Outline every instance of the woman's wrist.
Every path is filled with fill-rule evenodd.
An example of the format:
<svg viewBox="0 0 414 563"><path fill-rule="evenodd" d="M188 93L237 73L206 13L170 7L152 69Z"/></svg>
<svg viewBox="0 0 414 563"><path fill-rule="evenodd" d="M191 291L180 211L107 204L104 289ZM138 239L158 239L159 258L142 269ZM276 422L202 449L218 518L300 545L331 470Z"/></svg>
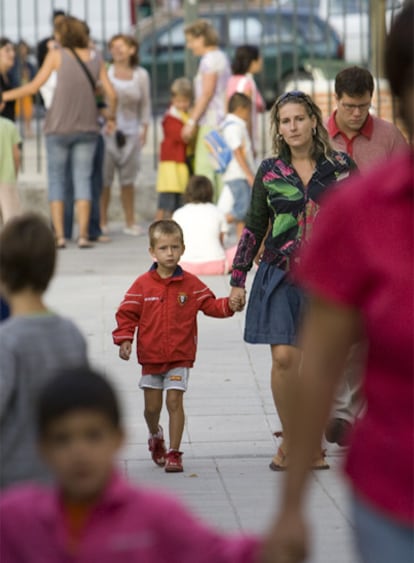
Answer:
<svg viewBox="0 0 414 563"><path fill-rule="evenodd" d="M195 127L197 123L195 119L193 118L189 118L187 122L187 125L191 127Z"/></svg>

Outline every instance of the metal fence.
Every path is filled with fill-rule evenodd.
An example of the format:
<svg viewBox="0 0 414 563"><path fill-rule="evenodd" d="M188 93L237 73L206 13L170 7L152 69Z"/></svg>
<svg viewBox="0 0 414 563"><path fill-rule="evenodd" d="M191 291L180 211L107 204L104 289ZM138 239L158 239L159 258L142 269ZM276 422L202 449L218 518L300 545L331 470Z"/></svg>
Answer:
<svg viewBox="0 0 414 563"><path fill-rule="evenodd" d="M205 18L213 23L219 33L221 46L231 58L238 44L256 44L260 49L263 60L263 71L255 79L269 106L277 95L288 87L300 87L314 96L326 115L333 107L333 80L337 72L346 65L353 64L368 66L377 79L378 92L375 104L376 112L388 118L392 116L391 102L382 91L386 89L381 79L381 52L385 31L402 5L403 0L251 0L206 2L194 0L16 0L0 0L0 36L6 36L16 42L23 38L32 48L31 61L36 64L36 45L40 39L51 35L51 16L54 9L61 9L87 21L96 44L107 57L106 44L112 35L119 32L133 33L140 39L140 63L150 72L154 113L154 125L168 103L170 85L176 77L186 75L193 78L197 63L185 49L184 25L197 17ZM38 103L34 118L37 143L37 168L41 167L41 123L44 112ZM153 148L156 156L159 140L156 127L154 127ZM266 150L267 137L263 126L262 151Z"/></svg>

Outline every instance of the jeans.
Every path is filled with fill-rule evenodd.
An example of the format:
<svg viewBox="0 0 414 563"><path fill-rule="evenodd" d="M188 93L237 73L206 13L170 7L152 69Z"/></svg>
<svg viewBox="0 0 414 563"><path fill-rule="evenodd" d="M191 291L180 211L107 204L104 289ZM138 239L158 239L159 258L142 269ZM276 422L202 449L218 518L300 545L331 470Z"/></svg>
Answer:
<svg viewBox="0 0 414 563"><path fill-rule="evenodd" d="M103 165L105 145L103 136L99 135L97 141L96 147L93 159L93 166L91 180L91 211L89 225L89 236L90 240L95 240L102 235L100 224L100 200L103 184ZM73 211L74 197L72 181L69 168L67 179L68 185L66 190L65 205L64 226L65 238L69 239L72 238L73 218Z"/></svg>
<svg viewBox="0 0 414 563"><path fill-rule="evenodd" d="M356 496L354 496L353 503L353 514L355 525L355 530L357 547L360 554L361 562L366 563L412 563L414 560L414 531L412 527L401 524L390 517L383 514L375 508L370 506Z"/></svg>
<svg viewBox="0 0 414 563"><path fill-rule="evenodd" d="M95 151L98 135L94 133L73 133L75 134L61 135L50 134L46 136L47 161L48 179L49 201L65 201L65 194L68 187L67 176L69 166L73 184L74 196L74 200L91 200L91 182L93 159Z"/></svg>

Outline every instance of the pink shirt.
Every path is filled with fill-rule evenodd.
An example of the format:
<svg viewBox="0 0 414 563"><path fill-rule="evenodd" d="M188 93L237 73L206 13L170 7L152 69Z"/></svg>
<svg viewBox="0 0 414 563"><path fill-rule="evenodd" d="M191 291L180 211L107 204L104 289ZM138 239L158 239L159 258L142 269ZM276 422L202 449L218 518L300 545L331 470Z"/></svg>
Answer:
<svg viewBox="0 0 414 563"><path fill-rule="evenodd" d="M356 163L360 171L364 172L371 169L373 164L380 162L389 157L396 152L401 150L407 147L407 143L401 132L394 124L374 116L368 115L367 119L358 134L350 140L338 127L335 119L336 110L330 117L326 125L334 148L347 153Z"/></svg>
<svg viewBox="0 0 414 563"><path fill-rule="evenodd" d="M1 563L203 563L252 563L257 560L259 541L252 538L238 537L226 537L209 528L186 510L176 501L152 491L133 487L119 475L115 474L98 505L94 509L86 526L76 553L70 553L70 541L64 523L64 517L59 495L33 484L12 489L2 495L0 503L0 559Z"/></svg>
<svg viewBox="0 0 414 563"><path fill-rule="evenodd" d="M356 425L346 465L346 470L357 492L379 509L406 523L414 522L414 290L414 154L409 152L404 153L384 163L367 175L356 178L327 198L322 208L310 242L303 253L301 261L295 269L295 279L310 293L360 311L369 343L369 349L365 372L364 388L367 404L366 413Z"/></svg>

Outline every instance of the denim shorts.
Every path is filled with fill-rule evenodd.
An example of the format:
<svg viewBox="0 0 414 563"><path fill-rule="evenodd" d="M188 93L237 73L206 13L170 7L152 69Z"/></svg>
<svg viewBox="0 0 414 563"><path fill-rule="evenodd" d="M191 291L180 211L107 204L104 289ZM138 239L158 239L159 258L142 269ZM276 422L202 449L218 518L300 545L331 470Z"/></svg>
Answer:
<svg viewBox="0 0 414 563"><path fill-rule="evenodd" d="M229 213L238 221L244 221L248 210L250 205L251 195L251 189L246 179L237 179L235 180L227 181L226 184L229 188L232 194L233 198L233 205L232 209Z"/></svg>
<svg viewBox="0 0 414 563"><path fill-rule="evenodd" d="M355 531L357 547L360 554L361 563L412 563L414 560L414 532L413 527L399 523L391 517L370 506L366 502L356 495L354 495L353 502L353 514L355 526Z"/></svg>
<svg viewBox="0 0 414 563"><path fill-rule="evenodd" d="M183 206L183 194L179 193L169 192L160 192L158 195L158 208L166 211L173 212Z"/></svg>
<svg viewBox="0 0 414 563"><path fill-rule="evenodd" d="M49 201L65 201L68 184L67 179L69 169L73 184L74 200L91 200L91 179L93 168L93 163L98 136L98 133L88 133L61 134L46 134L47 165L48 177L48 195Z"/></svg>
<svg viewBox="0 0 414 563"><path fill-rule="evenodd" d="M173 368L166 372L161 374L150 375L143 375L139 383L139 387L142 389L152 389L167 390L173 389L185 392L188 386L189 372L189 368L183 367L176 367L178 368Z"/></svg>

